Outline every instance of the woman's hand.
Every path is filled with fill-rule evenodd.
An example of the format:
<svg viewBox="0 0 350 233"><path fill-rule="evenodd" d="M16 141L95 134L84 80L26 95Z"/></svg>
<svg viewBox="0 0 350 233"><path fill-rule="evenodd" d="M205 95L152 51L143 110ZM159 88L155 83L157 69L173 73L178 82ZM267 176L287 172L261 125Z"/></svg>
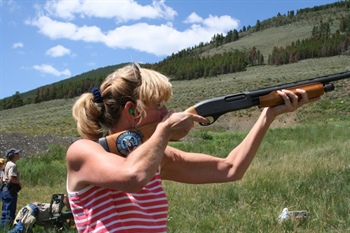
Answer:
<svg viewBox="0 0 350 233"><path fill-rule="evenodd" d="M168 126L170 130L170 141L177 141L186 136L189 132L194 126L194 122L198 122L200 123L207 124L208 120L204 117L186 112L177 112L171 111L163 118L162 122L166 123Z"/></svg>
<svg viewBox="0 0 350 233"><path fill-rule="evenodd" d="M303 105L312 102L316 101L320 98L319 97L311 99L309 99L307 94L305 90L301 89L296 89L297 94L295 94L291 91L289 90L285 90L277 91L284 101L284 104L269 108L270 113L275 117L281 114L288 112L292 112L294 111Z"/></svg>

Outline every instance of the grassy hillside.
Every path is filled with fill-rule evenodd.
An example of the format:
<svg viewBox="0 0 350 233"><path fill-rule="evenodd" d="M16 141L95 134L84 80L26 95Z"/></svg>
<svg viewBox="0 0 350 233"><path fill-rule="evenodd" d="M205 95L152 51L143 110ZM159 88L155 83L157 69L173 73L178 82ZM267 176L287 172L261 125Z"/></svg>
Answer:
<svg viewBox="0 0 350 233"><path fill-rule="evenodd" d="M300 80L346 71L350 71L350 56L338 56L336 57L306 60L298 63L281 66L271 66L251 67L247 71L243 72L204 79L185 81L173 81L174 93L174 97L167 107L171 109L184 110L189 107L200 101L214 97L232 94L290 82ZM28 105L13 109L1 111L0 126L0 132L19 132L30 135L51 134L62 136L77 136L74 122L71 116L71 108L75 99L61 99L35 104ZM350 95L350 80L335 82L336 90L325 95L321 101L305 108L306 109L298 112L299 117L295 117L296 119L288 122L292 124L297 123L302 120L307 120L316 119L321 115L337 113L337 117L350 112L348 100ZM246 129L251 126L249 116L253 115L258 111L255 107L250 109L227 114L211 127L216 127L221 126L227 129ZM328 106L324 109L324 105Z"/></svg>
<svg viewBox="0 0 350 233"><path fill-rule="evenodd" d="M315 22L311 24L297 23L290 25L272 28L267 29L253 33L239 40L232 43L226 44L216 49L210 50L203 54L210 55L227 51L234 49L243 50L241 49L251 48L255 46L265 57L265 62L269 53L271 53L273 46L285 46L290 44L298 39L302 40L307 38L311 36L312 28L320 22Z"/></svg>

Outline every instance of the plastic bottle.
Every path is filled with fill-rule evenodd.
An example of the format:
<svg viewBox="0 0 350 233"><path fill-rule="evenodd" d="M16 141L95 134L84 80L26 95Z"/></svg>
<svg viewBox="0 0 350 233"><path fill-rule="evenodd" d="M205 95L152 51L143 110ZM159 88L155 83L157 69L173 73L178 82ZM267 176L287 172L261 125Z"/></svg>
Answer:
<svg viewBox="0 0 350 233"><path fill-rule="evenodd" d="M290 215L289 210L288 212L288 208L284 208L279 216L278 221L281 222L285 220L289 219Z"/></svg>

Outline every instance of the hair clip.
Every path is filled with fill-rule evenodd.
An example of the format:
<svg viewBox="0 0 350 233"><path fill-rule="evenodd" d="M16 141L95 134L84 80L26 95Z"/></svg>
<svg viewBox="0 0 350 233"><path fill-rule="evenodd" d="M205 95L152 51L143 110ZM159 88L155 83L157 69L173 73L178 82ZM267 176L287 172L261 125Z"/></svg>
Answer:
<svg viewBox="0 0 350 233"><path fill-rule="evenodd" d="M139 64L140 63L134 62L132 64L135 69L139 71L140 71L141 68Z"/></svg>
<svg viewBox="0 0 350 233"><path fill-rule="evenodd" d="M95 88L92 88L91 93L92 93L94 97L93 102L98 103L102 103L103 101L103 99L101 91L97 88L93 87Z"/></svg>
<svg viewBox="0 0 350 233"><path fill-rule="evenodd" d="M135 71L135 68L137 70L140 75L140 68L141 68L139 64L135 62L132 63L133 68L134 76L136 80L138 76L137 75Z"/></svg>

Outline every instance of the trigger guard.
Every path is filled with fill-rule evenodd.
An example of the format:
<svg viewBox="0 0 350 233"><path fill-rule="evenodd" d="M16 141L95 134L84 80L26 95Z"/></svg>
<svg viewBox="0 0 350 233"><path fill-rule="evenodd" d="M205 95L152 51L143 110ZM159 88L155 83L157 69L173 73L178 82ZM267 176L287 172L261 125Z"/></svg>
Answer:
<svg viewBox="0 0 350 233"><path fill-rule="evenodd" d="M219 117L220 116L207 116L205 117L209 122L208 124L198 123L202 126L208 126L214 123Z"/></svg>

